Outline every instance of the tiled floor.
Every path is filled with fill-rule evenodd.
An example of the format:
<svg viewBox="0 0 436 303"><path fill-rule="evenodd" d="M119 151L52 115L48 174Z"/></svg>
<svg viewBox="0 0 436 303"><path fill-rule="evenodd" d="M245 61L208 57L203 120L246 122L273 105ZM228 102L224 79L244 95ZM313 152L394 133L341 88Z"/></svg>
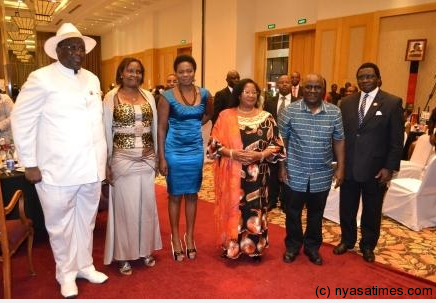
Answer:
<svg viewBox="0 0 436 303"><path fill-rule="evenodd" d="M436 282L436 228L427 228L419 232L412 231L405 227L388 218L384 217L382 222L381 235L378 245L375 251L376 255L376 261L406 272L410 274ZM199 198L212 203L214 202L214 197L212 167L211 163L205 163L202 187L199 193ZM336 244L340 241L340 228L338 224L325 219L323 226L323 238L325 243ZM285 215L278 208L270 212L269 221L274 224L284 227ZM161 185L165 185L165 181L163 177L158 177L156 183Z"/></svg>

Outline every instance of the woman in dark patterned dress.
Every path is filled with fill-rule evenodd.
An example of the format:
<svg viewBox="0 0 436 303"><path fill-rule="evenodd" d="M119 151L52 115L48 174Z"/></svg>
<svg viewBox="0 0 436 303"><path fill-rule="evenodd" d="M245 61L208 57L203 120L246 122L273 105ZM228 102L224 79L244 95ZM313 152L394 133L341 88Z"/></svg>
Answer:
<svg viewBox="0 0 436 303"><path fill-rule="evenodd" d="M267 211L268 201L268 192L267 187L269 175L269 162L283 161L285 157L285 152L282 140L278 132L277 124L271 114L259 108L260 89L252 79L243 79L235 87L233 91L233 107L221 112L212 131L208 147L208 156L214 160L214 168L216 207L215 211L218 233L218 241L223 250L223 256L236 260L243 253L258 260L268 245Z"/></svg>

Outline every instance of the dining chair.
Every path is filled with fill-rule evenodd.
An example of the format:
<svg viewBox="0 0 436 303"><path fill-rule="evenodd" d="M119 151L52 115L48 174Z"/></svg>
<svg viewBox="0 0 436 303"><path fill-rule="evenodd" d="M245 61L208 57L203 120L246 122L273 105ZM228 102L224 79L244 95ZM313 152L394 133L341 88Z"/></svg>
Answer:
<svg viewBox="0 0 436 303"><path fill-rule="evenodd" d="M421 230L422 228L436 226L436 156L433 156L425 170L422 179L410 178L401 178L393 179L385 196L382 211L384 215L394 220L415 231Z"/></svg>
<svg viewBox="0 0 436 303"><path fill-rule="evenodd" d="M327 219L336 223L340 224L340 212L339 208L340 192L340 188L334 188L334 182L333 182L327 198L326 205L324 211L323 217ZM362 210L362 200L360 199L359 207L358 212L356 218L357 226L361 226L360 225Z"/></svg>
<svg viewBox="0 0 436 303"><path fill-rule="evenodd" d="M433 146L429 143L429 134L423 134L417 139L415 147L409 161L402 160L400 166L400 170L396 176L396 178L408 178L421 179L424 168L428 165L429 160L433 153Z"/></svg>
<svg viewBox="0 0 436 303"><path fill-rule="evenodd" d="M27 253L29 268L31 275L36 275L34 269L32 259L32 250L34 234L34 230L32 221L26 217L24 209L24 199L22 190L17 190L8 204L4 207L3 197L0 184L0 232L1 252L0 261L2 262L3 272L3 278L4 298L8 299L11 298L12 293L11 289L12 284L11 279L12 272L11 269L11 258L25 240L27 239ZM19 215L19 219L6 219L6 216L13 211L18 202Z"/></svg>

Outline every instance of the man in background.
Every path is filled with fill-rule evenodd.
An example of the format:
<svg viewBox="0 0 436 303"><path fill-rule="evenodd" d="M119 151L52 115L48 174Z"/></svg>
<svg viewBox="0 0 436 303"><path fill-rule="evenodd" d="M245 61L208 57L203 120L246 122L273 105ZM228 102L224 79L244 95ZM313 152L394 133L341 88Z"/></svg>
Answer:
<svg viewBox="0 0 436 303"><path fill-rule="evenodd" d="M94 268L92 255L94 226L101 192L101 184L105 177L107 147L105 139L102 110L101 91L99 79L92 73L81 67L85 57L96 45L95 40L80 33L72 23L63 23L56 34L45 42L44 49L48 56L58 61L31 73L19 94L11 116L13 134L19 157L25 169L25 178L35 185L43 211L47 230L56 265L56 278L61 288L61 294L66 298L76 297L78 293L76 278L83 278L92 283L103 283L109 278Z"/></svg>
<svg viewBox="0 0 436 303"><path fill-rule="evenodd" d="M300 79L301 77L299 72L293 72L291 75L291 85L292 83L291 92L292 96L297 99L301 99L303 95L303 90L299 84L300 83Z"/></svg>
<svg viewBox="0 0 436 303"><path fill-rule="evenodd" d="M235 70L229 70L226 77L227 87L224 88L216 93L214 99L214 112L212 118L211 117L212 123L212 127L218 118L220 112L225 109L229 108L231 104L233 87L239 82L240 78L239 73Z"/></svg>
<svg viewBox="0 0 436 303"><path fill-rule="evenodd" d="M274 118L277 123L281 112L292 102L297 100L291 93L291 81L289 75L281 75L278 79L276 84L279 92L276 96L267 99L264 104L264 110L269 112ZM268 212L277 207L279 200L280 202L280 206L282 210L285 210L285 201L284 194L285 196L286 185L279 180L279 163L270 163L270 175L268 189L268 202L269 200Z"/></svg>

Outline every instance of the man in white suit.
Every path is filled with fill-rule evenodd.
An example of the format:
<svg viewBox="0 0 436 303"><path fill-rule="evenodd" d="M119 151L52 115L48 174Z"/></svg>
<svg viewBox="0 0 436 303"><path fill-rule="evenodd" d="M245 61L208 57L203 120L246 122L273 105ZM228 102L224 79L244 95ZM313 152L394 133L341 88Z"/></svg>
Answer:
<svg viewBox="0 0 436 303"><path fill-rule="evenodd" d="M100 82L94 74L80 67L85 57L96 45L95 40L80 33L74 25L66 23L60 27L55 36L48 39L43 47L48 56L58 61L32 72L21 89L11 116L12 128L14 139L20 160L25 168L25 176L30 182L35 184L45 217L45 223L56 264L56 278L61 287L61 294L67 298L78 296L76 278L83 278L92 283L102 283L109 279L106 275L95 270L92 257L93 235L101 188L101 183L105 178L105 168L107 147L104 132Z"/></svg>

